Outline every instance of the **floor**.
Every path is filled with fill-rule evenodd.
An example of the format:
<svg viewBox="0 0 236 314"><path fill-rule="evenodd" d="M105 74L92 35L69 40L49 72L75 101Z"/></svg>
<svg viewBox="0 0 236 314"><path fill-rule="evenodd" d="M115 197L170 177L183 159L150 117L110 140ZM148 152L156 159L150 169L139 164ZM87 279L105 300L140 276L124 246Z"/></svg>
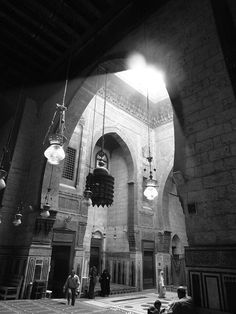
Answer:
<svg viewBox="0 0 236 314"><path fill-rule="evenodd" d="M134 314L132 313L142 314L146 314L149 307L152 306L155 300L158 299L162 302L162 308L166 308L171 301L176 298L176 293L172 292L167 292L166 297L164 298L158 298L158 295L155 290L147 290L145 291L135 293L131 293L123 295L117 296L111 296L108 298L104 298L98 297L94 300L90 300L84 301L84 303L98 306L99 307L106 307L104 308L110 307L110 309L122 310L124 314L125 313Z"/></svg>
<svg viewBox="0 0 236 314"><path fill-rule="evenodd" d="M68 306L65 299L50 299L28 300L18 300L0 301L0 314L16 314L25 313L38 314L71 313L88 314L92 313L101 314L107 314L111 313L118 314L122 313L131 314L146 314L149 306L153 305L153 303L158 297L158 296L155 290L145 290L145 291L112 296L104 298L100 297L96 297L95 299L91 300L83 298L77 299L74 307ZM164 309L170 301L176 297L176 293L168 291L165 299L160 299Z"/></svg>

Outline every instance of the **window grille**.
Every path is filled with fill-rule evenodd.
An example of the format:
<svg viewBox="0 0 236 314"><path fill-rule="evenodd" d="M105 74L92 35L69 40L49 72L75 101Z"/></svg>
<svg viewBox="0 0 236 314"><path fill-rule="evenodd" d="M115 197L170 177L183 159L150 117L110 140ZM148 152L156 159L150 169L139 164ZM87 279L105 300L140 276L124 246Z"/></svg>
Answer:
<svg viewBox="0 0 236 314"><path fill-rule="evenodd" d="M69 147L68 147L66 152L66 156L65 158L63 170L62 177L69 180L73 180L74 178L74 173L76 157L76 149Z"/></svg>

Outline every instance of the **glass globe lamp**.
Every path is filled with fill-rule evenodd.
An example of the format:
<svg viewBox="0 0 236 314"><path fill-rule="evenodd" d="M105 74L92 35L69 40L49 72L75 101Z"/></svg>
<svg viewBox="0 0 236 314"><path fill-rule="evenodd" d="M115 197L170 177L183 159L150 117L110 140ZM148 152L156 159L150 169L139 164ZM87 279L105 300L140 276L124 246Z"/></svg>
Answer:
<svg viewBox="0 0 236 314"><path fill-rule="evenodd" d="M83 203L83 205L88 206L88 207L92 205L92 201L91 199L92 193L90 189L86 189L84 192L84 197L82 201Z"/></svg>
<svg viewBox="0 0 236 314"><path fill-rule="evenodd" d="M40 216L43 218L48 218L50 215L49 208L50 210L50 206L47 202L43 207L42 212L41 210Z"/></svg>
<svg viewBox="0 0 236 314"><path fill-rule="evenodd" d="M65 156L65 152L62 146L63 140L63 136L62 136L59 134L55 134L49 137L50 146L45 150L44 154L50 164L55 165L61 164L60 163L63 159L64 161Z"/></svg>
<svg viewBox="0 0 236 314"><path fill-rule="evenodd" d="M7 173L4 169L0 169L0 190L4 189L6 186L5 180L4 180L7 174Z"/></svg>
<svg viewBox="0 0 236 314"><path fill-rule="evenodd" d="M15 219L13 220L13 224L14 226L18 226L22 223L21 218L22 218L22 214L19 213L15 215Z"/></svg>
<svg viewBox="0 0 236 314"><path fill-rule="evenodd" d="M152 200L158 196L158 192L156 188L156 185L154 180L149 179L147 182L146 187L144 191L144 195L148 200Z"/></svg>

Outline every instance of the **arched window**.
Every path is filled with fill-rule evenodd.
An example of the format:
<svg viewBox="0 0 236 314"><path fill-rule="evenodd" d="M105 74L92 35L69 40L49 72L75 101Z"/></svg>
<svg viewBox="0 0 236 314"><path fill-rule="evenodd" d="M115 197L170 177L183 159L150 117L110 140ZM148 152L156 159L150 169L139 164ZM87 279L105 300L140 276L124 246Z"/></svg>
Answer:
<svg viewBox="0 0 236 314"><path fill-rule="evenodd" d="M107 154L100 150L96 155L95 160L95 167L99 167L99 161L103 160L102 161L104 162L104 166L102 167L106 167L104 168L108 169L108 159Z"/></svg>

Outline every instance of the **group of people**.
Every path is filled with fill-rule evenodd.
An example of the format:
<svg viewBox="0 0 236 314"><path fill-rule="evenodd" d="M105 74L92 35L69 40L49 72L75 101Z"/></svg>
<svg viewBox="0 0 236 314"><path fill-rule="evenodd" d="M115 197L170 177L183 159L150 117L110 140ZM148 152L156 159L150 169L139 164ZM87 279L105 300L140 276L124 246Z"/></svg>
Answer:
<svg viewBox="0 0 236 314"><path fill-rule="evenodd" d="M148 314L159 314L163 313L168 314L194 314L194 308L193 303L191 298L187 297L186 290L184 287L180 286L177 290L178 300L172 301L166 309L161 309L162 304L159 299L155 301L153 306L148 309ZM66 295L67 300L69 305L74 306L76 297L78 295L80 288L80 280L78 275L76 275L74 270L72 270L65 283L63 287L63 290ZM101 287L101 296L105 297L110 295L110 281L111 277L107 269L105 269L100 276L99 280ZM97 280L98 273L97 272L97 268L94 266L90 268L89 275L89 287L88 296L90 299L94 299L94 291ZM165 298L165 290L163 272L160 273L159 290L159 298Z"/></svg>
<svg viewBox="0 0 236 314"><path fill-rule="evenodd" d="M160 300L155 301L153 306L151 306L148 310L148 314L159 314L163 313L168 314L195 314L194 305L191 298L187 296L185 287L180 286L177 290L178 300L176 300L172 301L166 309L161 309L162 304Z"/></svg>
<svg viewBox="0 0 236 314"><path fill-rule="evenodd" d="M72 269L70 274L67 278L65 283L63 287L63 292L65 293L67 300L69 306L70 304L74 307L76 297L79 293L80 289L80 280L78 275L76 275L74 269L73 271ZM106 297L104 296L109 296L110 292L110 279L111 277L107 269L104 269L104 270L100 276L99 279L100 284L101 288L101 296ZM92 266L89 271L89 283L88 298L93 299L94 299L95 296L94 291L97 281L98 274L96 266Z"/></svg>
<svg viewBox="0 0 236 314"><path fill-rule="evenodd" d="M111 277L107 269L104 269L102 273L99 278L99 282L101 287L101 296L106 297L104 296L109 296L110 292L110 281ZM95 298L94 297L94 291L98 275L97 270L98 269L94 266L90 268L89 275L89 286L88 297L91 299Z"/></svg>

